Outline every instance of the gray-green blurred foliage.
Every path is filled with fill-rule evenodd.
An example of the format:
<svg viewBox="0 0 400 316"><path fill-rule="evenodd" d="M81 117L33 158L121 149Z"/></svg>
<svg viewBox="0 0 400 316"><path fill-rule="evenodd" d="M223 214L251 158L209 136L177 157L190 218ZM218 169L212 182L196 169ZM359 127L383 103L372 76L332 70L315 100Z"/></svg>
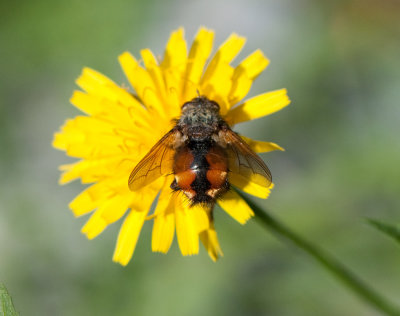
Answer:
<svg viewBox="0 0 400 316"><path fill-rule="evenodd" d="M216 30L216 47L233 31L247 37L248 41L240 58L260 47L271 60L271 64L255 83L249 95L286 87L292 102L290 106L272 116L238 126L237 131L257 139L275 141L287 150L263 155L272 171L276 187L265 205L286 224L335 255L391 300L400 304L400 252L397 245L365 224L366 215L394 225L400 223L400 148L399 144L400 98L400 4L397 0L301 1L243 0L201 1L60 1L38 0L34 1L4 1L0 3L0 49L1 65L0 90L0 280L6 284L21 315L261 315L378 315L302 253L276 239L253 221L242 227L220 210L215 210L216 226L225 256L214 264L202 249L199 256L182 258L175 241L169 255L152 254L150 249L151 223L145 225L132 261L125 269L111 262L111 258L120 223L114 224L92 242L78 232L87 218L74 219L67 205L84 187L77 182L61 187L57 186L58 166L72 160L50 147L52 136L66 118L79 114L68 102L82 67L89 66L107 75L118 83L126 83L116 57L127 49L137 56L140 49L148 47L160 56L171 30L184 25L189 43L200 25Z"/></svg>

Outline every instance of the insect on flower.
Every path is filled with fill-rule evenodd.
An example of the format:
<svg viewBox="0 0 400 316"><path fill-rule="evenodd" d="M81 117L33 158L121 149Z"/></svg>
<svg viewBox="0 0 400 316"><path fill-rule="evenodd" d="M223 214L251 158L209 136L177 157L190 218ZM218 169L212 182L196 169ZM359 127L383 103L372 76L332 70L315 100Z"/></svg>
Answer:
<svg viewBox="0 0 400 316"><path fill-rule="evenodd" d="M201 96L183 104L181 111L181 116L174 127L162 138L138 164L132 172L129 179L129 186L132 191L139 189L155 180L161 176L173 173L174 179L170 186L173 191L182 191L190 201L192 205L199 204L212 208L216 200L229 190L229 174L234 173L265 187L269 187L272 180L270 171L266 165L240 136L231 130L229 126L219 114L220 107L216 102Z"/></svg>
<svg viewBox="0 0 400 316"><path fill-rule="evenodd" d="M285 89L271 91L246 99L253 82L270 62L258 48L233 67L231 63L245 44L245 38L233 33L212 55L214 32L205 28L200 28L189 48L184 37L184 29L172 31L162 58L158 58L148 49L141 50L139 60L126 51L119 56L120 64L131 87L120 86L104 75L92 69L85 67L76 82L81 89L74 92L70 102L84 113L66 121L54 137L53 146L79 160L59 167L62 171L61 184L77 179L88 185L69 205L75 216L91 215L81 231L90 239L95 238L116 221L122 221L113 257L113 261L126 265L133 255L143 226L148 222L152 222L151 251L165 253L169 251L175 236L182 254L186 256L198 254L200 241L213 261L217 260L222 254L214 224L213 209L216 204L240 224L245 224L255 213L231 186L260 198L267 198L272 187L270 170L256 154L283 149L274 143L254 140L237 134L232 130L233 126L242 122L254 120L278 111L290 103Z"/></svg>

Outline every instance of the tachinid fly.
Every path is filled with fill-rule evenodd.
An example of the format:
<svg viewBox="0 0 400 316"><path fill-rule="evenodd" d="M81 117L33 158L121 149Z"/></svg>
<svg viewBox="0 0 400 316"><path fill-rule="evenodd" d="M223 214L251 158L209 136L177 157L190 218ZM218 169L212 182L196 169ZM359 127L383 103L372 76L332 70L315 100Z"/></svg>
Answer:
<svg viewBox="0 0 400 316"><path fill-rule="evenodd" d="M129 188L134 191L152 182L161 176L171 174L175 175L170 187L174 191L182 191L193 204L204 204L213 206L216 200L229 190L230 185L229 178L234 174L244 181L254 182L268 188L272 181L271 174L268 168L260 158L239 135L231 130L229 126L219 113L220 108L217 103L202 96L185 103L181 109L181 115L172 129L158 142L152 148L133 170L129 178Z"/></svg>

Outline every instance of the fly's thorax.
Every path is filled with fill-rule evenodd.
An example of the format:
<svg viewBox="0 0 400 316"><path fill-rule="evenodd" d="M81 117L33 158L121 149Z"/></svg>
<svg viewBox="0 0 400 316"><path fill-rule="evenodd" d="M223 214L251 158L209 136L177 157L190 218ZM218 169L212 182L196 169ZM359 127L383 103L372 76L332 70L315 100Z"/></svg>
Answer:
<svg viewBox="0 0 400 316"><path fill-rule="evenodd" d="M181 117L179 118L178 125L183 132L188 135L189 138L193 138L199 140L208 138L217 131L222 120L219 113L219 107L217 103L213 101L211 101L204 97L200 97L192 100L192 101L185 103L182 107Z"/></svg>

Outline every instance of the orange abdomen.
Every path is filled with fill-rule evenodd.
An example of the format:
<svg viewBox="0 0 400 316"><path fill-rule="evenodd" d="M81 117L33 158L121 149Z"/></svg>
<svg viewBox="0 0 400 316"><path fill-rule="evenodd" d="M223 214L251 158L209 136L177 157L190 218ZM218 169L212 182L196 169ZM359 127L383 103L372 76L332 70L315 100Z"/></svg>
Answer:
<svg viewBox="0 0 400 316"><path fill-rule="evenodd" d="M176 191L181 191L190 199L193 204L200 203L214 203L216 198L225 192L229 189L228 179L228 160L224 149L208 141L198 141L182 147L176 152L173 169L175 177L174 181L171 185L171 188Z"/></svg>
<svg viewBox="0 0 400 316"><path fill-rule="evenodd" d="M206 176L210 184L212 189L217 189L223 186L227 180L228 168L228 161L224 150L220 147L215 146L210 148L210 149L206 155L206 159L209 165L208 170Z"/></svg>
<svg viewBox="0 0 400 316"><path fill-rule="evenodd" d="M196 172L190 168L194 160L194 156L189 149L190 148L184 147L176 153L174 163L173 170L175 177L174 183L170 186L175 190L182 190L191 200L197 194L191 187L192 183L196 180Z"/></svg>

